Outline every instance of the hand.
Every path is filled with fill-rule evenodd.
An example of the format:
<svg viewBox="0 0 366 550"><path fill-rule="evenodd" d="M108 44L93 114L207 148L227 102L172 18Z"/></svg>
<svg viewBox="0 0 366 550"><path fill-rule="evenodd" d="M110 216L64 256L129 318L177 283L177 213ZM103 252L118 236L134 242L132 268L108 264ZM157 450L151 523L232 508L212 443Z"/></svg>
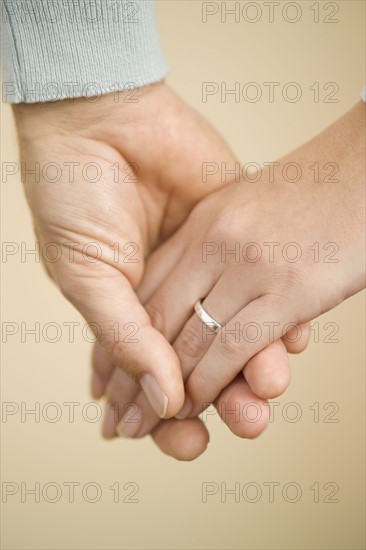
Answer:
<svg viewBox="0 0 366 550"><path fill-rule="evenodd" d="M138 103L127 103L130 94L107 95L92 103L84 99L41 104L20 104L14 107L19 136L26 194L33 216L35 230L42 249L52 242L63 252L60 258L46 262L46 269L63 293L79 310L91 326L110 359L144 389L158 415L169 418L178 412L185 398L179 362L173 350L161 334L152 327L149 317L134 293L143 276L145 257L183 222L196 202L222 184L218 176L209 187L201 181L202 162L207 160L233 162L233 155L218 134L163 83L141 89L133 98ZM39 181L26 171L35 168L37 162L41 176Z"/></svg>
<svg viewBox="0 0 366 550"><path fill-rule="evenodd" d="M93 358L92 394L97 400L105 393L108 400L102 433L107 439L119 436L128 437L142 437L150 433L155 442L163 452L180 460L194 460L206 449L209 439L209 434L204 422L197 418L181 420L174 419L160 420L149 405L137 384L133 384L125 373L113 365L100 345L95 344ZM223 390L214 402L216 409L222 420L236 436L247 438L253 438L259 435L269 423L269 410L268 403L254 395L245 379L239 376ZM309 328L306 324L295 328L282 340L272 343L254 357L249 363L257 372L256 376L262 378L262 384L266 386L267 394L275 397L284 391L287 377L290 373L285 345L289 353L300 353L306 348L310 333ZM300 329L301 337L297 337Z"/></svg>
<svg viewBox="0 0 366 550"><path fill-rule="evenodd" d="M99 365L106 365L109 357L118 365L117 376L125 377L119 367L126 368L136 382L142 369L158 369L162 362L155 359L159 355L173 364L166 366L174 371L175 363L170 348L150 326L149 320L136 299L133 290L138 284L143 272L145 257L185 219L192 207L202 196L222 185L219 178L213 180L209 186L201 184L202 161L233 162L234 158L225 144L209 126L187 107L163 84L142 89L138 96L139 104L124 103L126 97L120 94L116 105L113 96L104 96L97 105L83 100L16 106L15 112L25 172L37 164L44 179L38 179L26 172L23 178L28 199L33 213L35 229L42 248L51 242L62 248L63 254L58 262L46 262L46 269L65 294L97 329L98 336L108 353ZM172 422L158 426L154 432L157 441L164 450L182 458L201 453L207 442L207 432L198 420L182 423ZM121 345L130 335L125 335L137 321L144 327L140 346ZM166 393L176 392L177 378L167 379L164 368L163 386ZM93 171L85 177L84 170L91 162L102 174L100 179ZM139 389L140 385L126 376L126 385ZM117 323L120 329L117 343L111 327ZM182 448L180 435L184 429L186 448ZM174 413L174 408L167 411L167 415ZM99 382L95 375L94 388ZM88 253L80 253L87 246ZM163 374L156 372L157 379Z"/></svg>
<svg viewBox="0 0 366 550"><path fill-rule="evenodd" d="M119 436L128 437L143 437L149 433L162 451L180 460L192 460L198 457L207 447L209 436L205 423L197 418L182 420L160 420L149 405L139 386L131 382L121 370L115 367L99 344L95 344L93 355L93 372L91 388L93 396L98 399L105 394L108 400L102 433L107 439ZM238 377L234 382L228 385L214 402L215 407L222 420L236 436L246 438L255 438L267 427L269 420L269 409L267 401L256 396L243 377ZM279 396L286 388L290 379L290 371L287 353L300 353L306 348L310 334L309 327L307 323L299 327L295 327L281 340L272 343L250 360L247 366L248 371L252 370L254 383L258 380L262 387L262 393L271 398ZM149 268L149 260L147 263L149 275L154 274L154 269ZM164 255L161 260L157 265L164 265ZM153 278L149 279L150 292ZM256 415L253 419L253 409Z"/></svg>
<svg viewBox="0 0 366 550"><path fill-rule="evenodd" d="M152 256L140 293L154 324L174 346L180 360L186 382L186 402L178 417L195 416L244 370L245 379L258 397L268 397L262 378L250 360L272 341L277 340L295 325L299 325L329 310L364 286L364 130L363 126L364 106L361 102L349 113L325 132L282 161L282 166L288 162L295 162L302 167L302 183L291 184L278 178L272 184L269 171L264 172L260 184L232 184L201 201L182 228ZM340 169L337 184L314 183L310 168L316 161L322 166L336 160ZM193 303L204 298L203 305L210 315L225 326L215 337L204 332L198 316L192 313ZM256 243L237 257L231 253L223 259L219 251L223 242L227 250L235 249L236 244ZM330 262L314 256L314 243L319 243L320 251L334 252ZM269 242L276 243L274 259L264 253ZM165 265L175 265L174 269L164 269L162 258L168 259ZM205 250L211 250L205 262L201 256ZM161 286L151 297L151 287Z"/></svg>

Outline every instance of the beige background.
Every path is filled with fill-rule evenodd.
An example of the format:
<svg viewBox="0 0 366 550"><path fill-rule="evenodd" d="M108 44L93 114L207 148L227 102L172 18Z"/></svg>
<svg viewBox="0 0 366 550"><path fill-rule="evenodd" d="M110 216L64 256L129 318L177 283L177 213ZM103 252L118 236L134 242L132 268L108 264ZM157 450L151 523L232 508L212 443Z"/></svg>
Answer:
<svg viewBox="0 0 366 550"><path fill-rule="evenodd" d="M35 343L31 337L23 344L18 335L2 346L1 400L31 405L58 402L63 414L59 423L47 422L42 416L38 424L32 416L22 423L19 413L2 422L2 481L27 484L57 482L64 490L59 503L35 502L31 495L22 504L19 492L2 505L2 549L106 549L129 548L335 549L364 548L364 294L359 294L319 320L320 343L312 342L306 354L292 358L293 376L291 387L279 401L274 421L263 436L253 442L235 438L215 416L210 418L211 443L206 453L194 463L179 463L162 454L150 441L101 440L99 423L86 422L79 411L91 400L88 391L90 345L81 338L82 319L52 286L39 264L15 256L2 265L2 321L19 323L80 322L75 343L68 343L66 330L58 343ZM162 38L173 71L168 81L182 96L215 124L243 162L273 160L311 137L355 104L364 83L364 28L365 4L361 1L340 1L339 24L313 23L310 2L299 1L304 11L301 21L291 25L278 16L272 25L265 14L259 23L221 23L217 16L205 24L201 23L201 2L168 0L156 3ZM304 89L303 99L294 105L278 98L273 105L264 100L254 104L213 99L203 104L201 100L201 81L232 82L298 81ZM19 178L2 183L2 240L32 244L34 237ZM264 493L257 503L235 502L232 494L222 503L219 493L202 503L202 482L219 484L258 483ZM2 106L3 162L17 161L15 132L9 106ZM69 503L64 482L99 483L103 495L98 503L85 502L78 487L74 503ZM314 103L308 87L318 81L321 85L331 81L339 83L338 103ZM118 481L122 486L129 481L139 484L138 503L121 502L132 490L122 490L120 502L115 504L110 486ZM295 481L302 489L302 498L296 503L285 502L281 492L284 484ZM338 343L324 343L326 321L339 324ZM339 484L338 503L322 502L333 486L322 487L328 482ZM325 403L337 403L336 423L325 422ZM282 414L294 415L294 409L285 405L295 401L302 415L297 423L285 421ZM64 402L79 402L74 423L69 423ZM279 482L274 503L270 503L264 482ZM320 502L315 504L311 484L320 482ZM320 422L314 422L313 402L319 402ZM320 2L320 15L324 18L324 3Z"/></svg>

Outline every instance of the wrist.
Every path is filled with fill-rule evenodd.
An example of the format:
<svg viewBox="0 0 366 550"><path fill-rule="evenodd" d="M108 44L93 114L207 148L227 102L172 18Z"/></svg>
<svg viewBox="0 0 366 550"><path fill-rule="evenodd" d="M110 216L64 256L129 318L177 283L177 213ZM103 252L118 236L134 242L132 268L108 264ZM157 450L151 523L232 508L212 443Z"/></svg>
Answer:
<svg viewBox="0 0 366 550"><path fill-rule="evenodd" d="M33 139L43 136L46 131L47 135L54 133L64 133L75 132L92 137L93 132L97 133L101 128L115 128L117 124L127 124L133 121L141 115L141 111L146 110L147 105L154 101L157 102L162 91L168 88L164 81L127 91L118 91L100 96L90 97L68 98L60 101L37 103L21 103L12 105L18 133L24 139Z"/></svg>

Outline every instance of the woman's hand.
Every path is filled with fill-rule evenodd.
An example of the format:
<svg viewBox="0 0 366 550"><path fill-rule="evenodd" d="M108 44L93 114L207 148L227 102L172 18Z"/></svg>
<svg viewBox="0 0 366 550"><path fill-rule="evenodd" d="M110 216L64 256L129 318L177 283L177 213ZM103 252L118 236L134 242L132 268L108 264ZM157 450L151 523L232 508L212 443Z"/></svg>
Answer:
<svg viewBox="0 0 366 550"><path fill-rule="evenodd" d="M260 183L232 184L201 201L182 228L151 257L140 293L155 326L172 342L180 360L186 382L186 400L179 417L195 416L218 396L223 389L244 369L245 378L255 394L264 398L268 397L263 375L259 376L260 365L254 366L250 359L272 342L285 335L290 328L310 320L332 308L364 287L364 185L365 181L364 158L364 106L361 102L349 113L325 132L282 161L281 165L294 162L303 169L301 182L291 184L279 178L272 182L269 170L264 171ZM314 183L310 168L316 161L322 166L329 162L338 162L338 183ZM203 307L214 319L224 325L215 337L193 311L193 304L203 299ZM164 270L163 258L170 258L167 265L174 265L173 270ZM159 290L152 291L159 284Z"/></svg>

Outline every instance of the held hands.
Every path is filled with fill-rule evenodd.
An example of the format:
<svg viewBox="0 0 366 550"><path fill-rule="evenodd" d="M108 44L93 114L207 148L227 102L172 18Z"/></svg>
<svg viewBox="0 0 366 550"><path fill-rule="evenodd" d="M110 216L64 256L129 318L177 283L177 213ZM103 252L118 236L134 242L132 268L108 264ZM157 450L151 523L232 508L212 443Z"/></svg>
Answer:
<svg viewBox="0 0 366 550"><path fill-rule="evenodd" d="M95 104L84 99L42 104L21 104L14 108L18 129L26 195L32 211L37 238L42 246L55 242L64 253L58 262L46 262L46 269L65 295L88 320L111 362L118 367L124 390L142 386L150 400L149 414L169 418L179 411L184 401L183 382L178 358L165 338L152 326L148 315L135 294L144 272L145 258L185 220L194 205L207 194L222 186L219 175L209 185L202 185L202 163L208 159L218 162L233 163L235 159L225 143L211 127L186 105L163 83L142 89L133 99L138 103L128 103L125 95L103 97ZM207 444L207 430L197 421L164 423L155 433L156 440L164 450L180 458L192 458L200 454ZM37 162L42 176L40 182L29 173ZM131 335L131 327L138 327L138 344ZM94 379L94 392L98 394L98 378Z"/></svg>
<svg viewBox="0 0 366 550"><path fill-rule="evenodd" d="M246 437L257 435L266 426L265 399L279 395L287 386L290 374L283 343L278 339L283 335L289 351L301 351L307 344L308 328L303 323L335 306L341 301L362 288L364 268L363 261L364 228L362 211L364 174L362 163L362 132L359 124L364 106L360 105L320 136L285 159L284 163L296 161L303 169L304 179L296 185L279 180L271 183L269 173L264 174L261 185L233 184L201 201L182 228L150 257L139 294L155 326L171 342L180 360L186 385L187 398L178 418L193 417L213 401L220 413L235 410L238 403L244 408L251 403L260 411L259 420L253 424L224 413L224 419L233 432ZM125 391L113 392L117 384L113 367L95 359L94 366L101 376L100 393L107 387L108 396L114 395L123 411L133 399L134 409L122 419L116 430L122 435L141 436L152 430L153 436L160 433L162 423L149 413L145 397L136 386L130 394ZM314 184L306 171L315 161L325 164L336 157L340 167L338 184ZM203 307L224 326L216 336L212 335L193 312L193 303L204 297ZM223 256L218 252L224 243L226 250L237 250L236 245L249 242L244 259L241 253ZM277 251L288 250L288 256L264 257L263 252L271 243L277 245ZM317 258L315 243L328 252L325 257ZM105 427L109 436L114 435L115 422L111 420ZM352 142L351 152L344 147L345 142ZM158 442L164 449L165 442L161 436ZM166 431L173 432L172 419ZM297 350L290 345L295 339Z"/></svg>
<svg viewBox="0 0 366 550"><path fill-rule="evenodd" d="M55 241L63 248L63 256L59 262L47 264L46 268L66 296L96 330L100 345L96 347L93 360L93 393L97 397L106 392L109 402L119 404L117 413L109 407L104 428L105 436L113 437L117 432L129 436L141 436L151 432L160 448L178 458L189 459L199 455L208 443L207 431L198 419L159 421L159 417L194 416L213 400L221 415L222 405L228 410L236 403L257 403L263 413L259 422L225 420L233 432L245 437L256 436L268 423L268 407L264 407L265 399L279 395L289 383L289 370L285 345L289 351L301 351L307 345L308 327L302 327L302 338L294 345L290 333L281 340L285 324L305 322L359 289L361 268L351 266L358 249L339 221L336 233L329 234L327 222L343 200L336 192L331 196L305 182L300 193L287 184L273 185L232 184L222 189L219 173L208 185L201 182L202 163L206 161L234 163L233 155L215 132L162 83L144 89L138 93L138 103L114 102L115 96L104 96L97 105L81 100L51 104L21 105L15 108L23 162L27 165L55 163L62 167L73 166L73 179L69 170L55 183L25 179L26 194L32 210L38 240L43 244ZM320 265L312 266L306 254L297 265L269 264L264 260L254 263L229 261L224 263L213 256L202 262L202 248L207 242L226 243L228 248L237 242L298 242L304 245L322 239L347 245L339 265L327 270ZM191 313L195 300L204 299L203 305L212 316L223 324L276 322L271 339L264 333L253 343L208 337L203 341L201 321ZM97 164L102 176L93 183L84 178L83 168L89 163ZM298 151L300 163L319 148L319 143ZM138 326L138 343L129 342L132 323ZM70 243L76 243L74 257L70 262ZM184 399L181 366L188 396ZM79 251L83 247L88 249L88 261ZM354 216L351 223L359 228L359 217ZM331 140L324 136L325 151ZM145 272L145 259L152 253ZM132 252L137 262L128 262ZM116 242L118 246L118 262L115 255ZM118 338L111 325L118 327ZM183 223L197 202L188 220Z"/></svg>
<svg viewBox="0 0 366 550"><path fill-rule="evenodd" d="M84 99L42 104L21 104L14 108L18 129L26 195L32 211L37 238L42 246L55 242L64 253L58 262L46 262L46 269L65 295L82 313L95 331L106 355L96 353L94 364L99 364L102 371L108 361L118 367L108 398L121 399L120 387L123 380L123 391L142 386L150 399L149 414L156 420L159 414L169 418L179 411L184 401L182 377L178 358L165 338L152 326L148 315L135 294L144 272L145 258L185 220L192 208L202 197L222 186L219 175L208 186L202 183L202 162L208 161L233 163L235 159L225 143L211 127L186 105L164 83L142 89L133 99L138 103L128 103L125 95L103 97L95 104ZM154 434L156 440L165 451L179 458L192 458L200 454L207 444L207 432L198 420L182 422L173 421L158 427ZM43 176L40 181L28 173L37 163ZM94 394L101 394L102 380L94 375ZM138 343L131 341L131 327L138 327ZM105 430L108 435L108 416ZM165 263L164 269L173 268Z"/></svg>

